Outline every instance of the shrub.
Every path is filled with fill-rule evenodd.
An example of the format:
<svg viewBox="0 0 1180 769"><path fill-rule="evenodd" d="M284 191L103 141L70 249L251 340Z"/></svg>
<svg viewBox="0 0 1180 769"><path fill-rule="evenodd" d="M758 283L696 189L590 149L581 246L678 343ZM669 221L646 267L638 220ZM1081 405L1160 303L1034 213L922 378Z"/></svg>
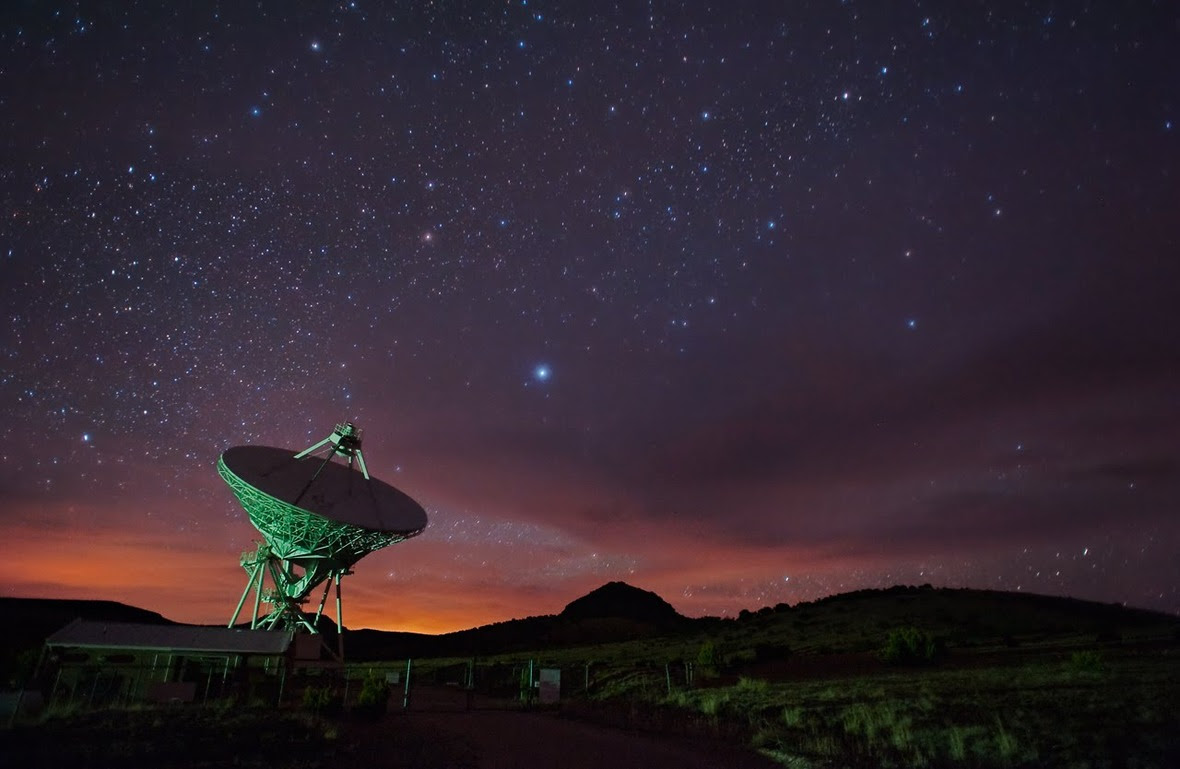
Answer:
<svg viewBox="0 0 1180 769"><path fill-rule="evenodd" d="M697 665L703 668L710 669L714 669L717 665L720 659L716 646L712 640L705 640L699 647L696 660Z"/></svg>
<svg viewBox="0 0 1180 769"><path fill-rule="evenodd" d="M1013 734L1006 730L998 714L995 719L997 730L995 737L995 746L999 755L1006 763L1017 756L1019 751L1019 744L1017 739Z"/></svg>
<svg viewBox="0 0 1180 769"><path fill-rule="evenodd" d="M726 654L723 659L724 666L729 669L735 668L743 665L747 665L755 662L757 658L755 649L740 649Z"/></svg>
<svg viewBox="0 0 1180 769"><path fill-rule="evenodd" d="M699 703L699 709L703 714L711 716L718 716L729 702L729 694L723 690L713 690L703 694L700 698Z"/></svg>
<svg viewBox="0 0 1180 769"><path fill-rule="evenodd" d="M769 684L766 680L751 678L744 676L740 676L737 685L737 690L750 693L764 693L769 690Z"/></svg>
<svg viewBox="0 0 1180 769"><path fill-rule="evenodd" d="M379 715L386 712L390 693L389 685L382 675L374 673L365 677L362 687L357 699L356 708L357 712Z"/></svg>
<svg viewBox="0 0 1180 769"><path fill-rule="evenodd" d="M891 629L880 655L881 659L887 663L897 665L917 665L933 663L940 654L940 645L930 633L911 626Z"/></svg>
<svg viewBox="0 0 1180 769"><path fill-rule="evenodd" d="M326 686L322 687L308 686L303 693L302 704L303 708L315 714L321 714L334 708L336 704L331 688Z"/></svg>

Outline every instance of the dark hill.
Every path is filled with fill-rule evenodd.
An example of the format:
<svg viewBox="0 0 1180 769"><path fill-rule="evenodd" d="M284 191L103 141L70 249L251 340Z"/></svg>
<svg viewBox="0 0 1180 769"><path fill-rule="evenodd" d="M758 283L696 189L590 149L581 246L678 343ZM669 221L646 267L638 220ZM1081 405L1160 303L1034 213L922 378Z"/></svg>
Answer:
<svg viewBox="0 0 1180 769"><path fill-rule="evenodd" d="M792 650L797 653L873 653L882 646L891 630L912 627L930 633L949 649L1015 647L1051 641L1117 643L1124 639L1180 637L1180 618L1163 613L1065 597L964 588L936 588L926 585L861 590L790 606L783 604L754 611L743 611L736 621L707 618L696 621L712 623L713 632L723 632L734 645Z"/></svg>
<svg viewBox="0 0 1180 769"><path fill-rule="evenodd" d="M1065 636L1113 640L1142 628L1170 628L1178 625L1177 617L1150 611L1069 598L984 590L902 586L854 591L792 606L785 604L742 613L738 619L685 618L657 594L614 581L568 604L561 614L517 619L438 636L364 630L347 633L346 642L350 657L358 660L387 658L486 655L608 643L644 638L700 636L718 638L730 649L792 649L804 652L872 652L880 647L891 628L913 626L926 630L955 647L1020 643Z"/></svg>
<svg viewBox="0 0 1180 769"><path fill-rule="evenodd" d="M345 641L349 657L358 660L394 659L410 656L467 656L624 641L668 635L693 629L694 621L684 617L658 595L621 582L611 582L572 602L558 615L546 615L515 619L437 636L364 630L348 632Z"/></svg>
<svg viewBox="0 0 1180 769"><path fill-rule="evenodd" d="M78 618L92 620L154 624L176 624L157 613L113 601L66 599L49 599L0 597L0 616L4 617L5 629L4 639L0 644L3 649L16 650L39 647L46 637Z"/></svg>
<svg viewBox="0 0 1180 769"><path fill-rule="evenodd" d="M654 592L646 591L623 582L616 581L608 583L586 595L569 603L559 615L562 619L575 621L605 618L624 618L661 626L676 625L685 619L667 602Z"/></svg>
<svg viewBox="0 0 1180 769"><path fill-rule="evenodd" d="M353 661L462 656L479 656L611 643L630 640L677 636L691 644L699 637L715 638L732 650L791 649L800 652L869 652L878 649L891 628L914 626L933 633L952 647L964 648L999 643L1014 645L1055 637L1075 636L1111 642L1153 627L1180 640L1180 618L1156 612L1069 598L983 590L901 586L857 591L790 606L786 604L743 612L738 619L685 618L655 593L613 581L568 604L560 614L515 619L442 635L431 635L361 629L345 633L346 656ZM8 629L1 645L11 651L39 647L45 637L78 617L130 622L170 623L159 614L113 602L0 598ZM334 635L330 622L322 623L326 636Z"/></svg>

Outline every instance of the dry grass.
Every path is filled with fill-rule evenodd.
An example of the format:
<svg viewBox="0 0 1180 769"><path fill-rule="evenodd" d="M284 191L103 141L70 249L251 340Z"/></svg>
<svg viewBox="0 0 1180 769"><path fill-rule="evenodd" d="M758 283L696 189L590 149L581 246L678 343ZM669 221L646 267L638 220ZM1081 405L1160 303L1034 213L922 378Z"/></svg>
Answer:
<svg viewBox="0 0 1180 769"><path fill-rule="evenodd" d="M1100 767L1111 766L1172 767L1180 756L1180 669L1167 658L1144 659L1135 657L1104 660L1100 672L1093 671L1093 658L980 669L903 671L848 679L737 686L680 692L669 703L706 714L745 720L754 727L754 745L786 764L917 767Z"/></svg>

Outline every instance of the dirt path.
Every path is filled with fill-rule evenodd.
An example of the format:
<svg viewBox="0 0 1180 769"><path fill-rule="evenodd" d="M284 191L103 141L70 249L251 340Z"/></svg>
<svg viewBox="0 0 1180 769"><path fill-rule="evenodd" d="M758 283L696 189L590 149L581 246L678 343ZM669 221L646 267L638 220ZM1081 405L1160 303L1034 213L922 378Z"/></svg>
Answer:
<svg viewBox="0 0 1180 769"><path fill-rule="evenodd" d="M379 722L363 730L365 764L370 767L416 765L442 766L469 769L739 769L782 769L778 764L751 751L710 738L688 738L630 731L568 718L555 711L525 711L507 708L505 702L476 698L468 710L465 696L455 691L419 690L410 711L394 709ZM393 734L414 738L410 744L421 746L419 755L407 762Z"/></svg>
<svg viewBox="0 0 1180 769"><path fill-rule="evenodd" d="M390 717L390 725L396 728L399 719L410 729L435 734L450 744L469 766L481 769L651 769L662 767L681 769L713 769L719 767L738 769L762 769L778 765L754 753L708 740L690 740L631 732L563 718L554 713L489 710L475 710L466 712L413 712Z"/></svg>

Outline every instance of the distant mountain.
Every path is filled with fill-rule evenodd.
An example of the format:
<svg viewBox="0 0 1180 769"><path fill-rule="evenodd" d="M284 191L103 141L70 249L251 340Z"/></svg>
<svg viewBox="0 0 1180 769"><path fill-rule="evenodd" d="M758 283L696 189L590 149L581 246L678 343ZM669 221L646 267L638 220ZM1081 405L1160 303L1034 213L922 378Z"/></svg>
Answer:
<svg viewBox="0 0 1180 769"><path fill-rule="evenodd" d="M586 595L569 603L558 616L565 620L576 621L606 618L622 618L661 626L678 625L686 619L656 593L640 589L620 581L608 583Z"/></svg>
<svg viewBox="0 0 1180 769"><path fill-rule="evenodd" d="M78 618L89 620L127 622L150 624L176 624L157 613L113 601L68 599L49 599L0 597L0 617L4 618L5 628L4 639L0 644L3 648L16 649L39 646L46 637Z"/></svg>
<svg viewBox="0 0 1180 769"><path fill-rule="evenodd" d="M695 621L684 617L658 595L621 582L611 582L570 603L557 615L546 615L515 619L466 630L435 636L367 630L350 631L346 635L346 653L353 659L403 658L409 656L465 656L536 650L541 648L617 642L673 634L693 629Z"/></svg>
<svg viewBox="0 0 1180 769"><path fill-rule="evenodd" d="M440 635L362 629L345 632L345 655L352 661L454 656L458 657L541 651L550 648L603 644L639 639L688 635L711 638L723 632L729 645L800 653L865 652L877 649L890 628L913 626L929 631L953 647L1035 642L1040 638L1074 636L1117 642L1126 631L1134 635L1144 628L1162 628L1180 641L1180 617L1157 612L1068 598L984 590L902 586L855 591L792 606L782 604L753 611L743 610L737 618L685 618L655 593L613 581L569 603L560 614L515 619ZM173 624L159 614L114 602L0 598L7 628L0 646L11 650L39 647L45 637L78 617L117 621ZM320 624L330 644L336 628L323 617Z"/></svg>
<svg viewBox="0 0 1180 769"><path fill-rule="evenodd" d="M799 604L787 610L787 614L831 619L846 624L849 616L886 625L913 624L944 635L952 642L976 642L988 639L1076 633L1115 638L1121 630L1177 623L1180 618L1159 612L1114 604L1057 596L966 588L935 588L928 584L919 587L899 585L884 589L867 589L822 598L814 602ZM776 609L763 608L757 615L780 612Z"/></svg>

